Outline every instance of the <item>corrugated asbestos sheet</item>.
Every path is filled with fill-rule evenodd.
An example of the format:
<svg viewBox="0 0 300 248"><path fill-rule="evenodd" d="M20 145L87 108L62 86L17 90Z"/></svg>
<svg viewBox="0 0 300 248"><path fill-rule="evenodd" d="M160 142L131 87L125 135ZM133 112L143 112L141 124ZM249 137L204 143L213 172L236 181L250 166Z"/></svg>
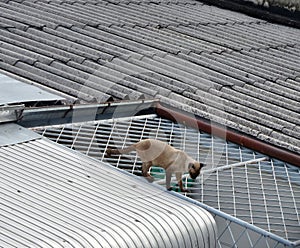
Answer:
<svg viewBox="0 0 300 248"><path fill-rule="evenodd" d="M167 191L141 180L101 162L52 142L45 138L37 138L35 133L30 141L0 147L0 219L0 247L10 248L15 247L39 247L43 248L52 247L82 247L86 248L109 247L216 247L216 228L215 221L209 213L196 205L183 199L174 196ZM18 137L18 133L13 134Z"/></svg>
<svg viewBox="0 0 300 248"><path fill-rule="evenodd" d="M9 104L15 104L19 103L30 104L48 103L53 103L64 100L61 96L55 95L42 89L32 85L27 84L2 74L0 74L0 105Z"/></svg>
<svg viewBox="0 0 300 248"><path fill-rule="evenodd" d="M264 156L256 152L204 133L153 115L133 117L44 127L34 128L37 132L50 139L99 160L108 162L114 166L141 176L141 162L134 152L127 155L117 156L110 158L105 158L105 151L108 147L113 148L123 148L142 139L153 138L164 141L177 148L184 150L194 158L207 164L206 168L197 180L191 180L187 176L184 180L184 186L192 191L184 194L219 211L215 216L218 227L218 247L278 247L300 245L300 169L291 165ZM157 167L153 167L150 172L156 179L157 183L164 185L165 181L164 171ZM266 240L272 233L278 238L277 242ZM179 191L174 177L173 190ZM232 222L231 217L238 218ZM253 228L256 232L250 232ZM251 224L250 228L247 224Z"/></svg>
<svg viewBox="0 0 300 248"><path fill-rule="evenodd" d="M203 4L199 1L187 0L122 0L102 1L60 0L56 1L34 0L0 0L0 69L57 90L86 102L103 102L114 99L123 99L160 98L162 102L212 120L275 145L300 153L299 139L300 79L300 30L270 23L238 13Z"/></svg>

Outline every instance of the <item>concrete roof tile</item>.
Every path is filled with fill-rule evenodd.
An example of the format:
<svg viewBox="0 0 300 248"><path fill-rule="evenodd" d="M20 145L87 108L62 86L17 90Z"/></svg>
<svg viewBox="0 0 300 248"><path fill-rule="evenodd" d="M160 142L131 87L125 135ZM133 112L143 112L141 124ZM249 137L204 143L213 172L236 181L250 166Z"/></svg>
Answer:
<svg viewBox="0 0 300 248"><path fill-rule="evenodd" d="M300 77L299 77L294 79L288 79L284 81L282 80L277 80L276 82L277 84L288 88L289 89L296 90L294 91L300 92Z"/></svg>
<svg viewBox="0 0 300 248"><path fill-rule="evenodd" d="M12 56L6 55L5 54L1 54L1 56L0 61L4 62L10 65L14 65L20 60L17 58ZM0 51L2 53L1 48Z"/></svg>
<svg viewBox="0 0 300 248"><path fill-rule="evenodd" d="M67 46L70 46L70 53L75 57L73 49L77 50L78 48L79 52L80 53L85 54L87 58L89 58L93 60L109 60L113 58L115 56L120 55L120 53L111 51L107 51L107 49L103 48L101 48L101 45L97 45L97 40L92 40L87 37L80 34L71 30L63 28L64 27L59 27L55 30L49 29L45 29L47 33L61 38L63 39L57 39L59 40L64 44ZM78 62L82 62L84 60L82 60Z"/></svg>
<svg viewBox="0 0 300 248"><path fill-rule="evenodd" d="M56 59L62 61L66 63L67 62L71 59L80 62L82 62L85 58L64 50L55 47L41 42L40 43L41 39L36 36L26 32L19 30L12 30L12 33L19 35L14 37L18 38L18 42L22 40L31 44L34 50L33 51L47 56L51 58Z"/></svg>
<svg viewBox="0 0 300 248"><path fill-rule="evenodd" d="M178 59L173 60L173 56L169 56L164 58L160 58L159 56L154 56L153 58L149 58L145 57L141 60L150 64L154 64L158 68L160 68L156 71L167 76L171 78L176 78L178 82L177 85L179 87L184 91L190 91L195 92L199 88L203 89L208 90L213 87L212 82L206 79L206 75L201 74L201 78L196 74L200 75L201 71L200 72L194 71L186 66L182 60L182 64L178 63ZM169 75L172 74L173 76Z"/></svg>
<svg viewBox="0 0 300 248"><path fill-rule="evenodd" d="M5 55L15 59L16 60L13 64L17 61L21 61L31 65L33 65L37 60L34 59L30 57L23 54L20 54L12 50L9 49L5 49L0 43L0 47L1 59L3 55Z"/></svg>
<svg viewBox="0 0 300 248"><path fill-rule="evenodd" d="M36 66L46 71L71 81L75 84L77 84L77 89L79 93L82 90L84 93L88 87L92 89L89 94L93 95L96 98L98 94L94 90L110 95L118 99L129 99L129 95L136 98L132 100L140 99L142 96L142 94L138 92L135 93L131 90L108 79L104 72L101 71L100 75L96 71L92 75L81 72L81 73L77 72L72 68L60 63L53 62L50 66L46 66L42 64L38 63Z"/></svg>
<svg viewBox="0 0 300 248"><path fill-rule="evenodd" d="M105 63L104 67L112 69L119 72L123 75L120 79L119 83L130 88L141 91L143 93L148 95L149 96L155 96L158 92L158 84L153 77L148 73L151 72L145 69L131 64L127 62L117 58L109 62ZM161 92L161 94L166 94L162 92ZM101 70L101 68L98 69ZM168 93L169 95L169 90Z"/></svg>
<svg viewBox="0 0 300 248"><path fill-rule="evenodd" d="M116 5L109 4L105 5L101 4L96 4L98 5L94 5L88 6L89 10L93 13L105 13L105 17L109 18L113 20L113 24L115 24L119 26L124 26L124 25L128 26L132 26L132 27L138 24L138 25L142 26L146 26L149 24L149 20L145 20L144 18L137 18L136 16L125 9L122 10L118 4Z"/></svg>
<svg viewBox="0 0 300 248"><path fill-rule="evenodd" d="M206 58L205 56L201 56L193 53L186 58L190 61L198 64L211 70L216 71L233 78L248 84L252 84L256 81L255 80L248 77L248 73L237 69L225 64L221 63L210 58Z"/></svg>
<svg viewBox="0 0 300 248"><path fill-rule="evenodd" d="M9 20L12 20L18 23L18 25L15 26L18 27L19 27L20 24L19 23L21 23L21 25L29 26L33 26L37 28L42 28L46 25L43 23L39 22L39 21L32 18L28 18L25 16L19 16L21 15L16 16L15 17L13 12L7 12L5 8L1 8L0 6L0 17L5 18Z"/></svg>
<svg viewBox="0 0 300 248"><path fill-rule="evenodd" d="M192 58L187 55L179 54L178 57L179 57L186 60L186 61L190 61L194 63L194 64L198 66L198 70L200 70L203 75L207 80L211 80L211 81L216 83L212 85L215 87L216 88L220 88L223 86L231 86L236 85L241 86L241 87L245 85L245 82L241 80L234 78L224 74L223 73L213 69L215 68L209 65L209 64L194 58ZM217 87L214 86L219 86Z"/></svg>
<svg viewBox="0 0 300 248"><path fill-rule="evenodd" d="M142 3L138 5L134 4L126 4L120 3L122 4L118 4L118 8L113 8L120 13L121 13L127 16L128 15L132 18L136 20L135 22L140 26L154 26L177 25L179 21L180 22L178 15L175 20L174 16L172 16L168 15L168 12L164 12L164 15L162 14L163 5L161 5L162 9L161 8L158 12L154 10L156 6L155 4L148 4ZM114 6L110 6L111 9Z"/></svg>
<svg viewBox="0 0 300 248"><path fill-rule="evenodd" d="M134 42L119 36L115 35L113 35L109 32L105 32L95 28L91 27L86 27L85 29L81 29L76 27L74 27L71 29L86 36L97 39L98 43L98 45L102 47L103 49L107 48L109 52L114 51L111 53L117 55L118 57L120 53L123 56L127 54L131 54L135 52L143 53L144 52L150 50L149 47L146 46L140 43ZM118 54L115 54L117 50Z"/></svg>
<svg viewBox="0 0 300 248"><path fill-rule="evenodd" d="M57 19L57 23L61 26L70 26L68 27L77 26L83 28L84 26L89 25L95 26L100 24L92 19L87 19L86 16L83 17L82 18L78 12L75 16L74 11L73 7L72 10L68 10L68 6L52 2L45 4L47 3L42 3L24 2L25 5L36 10L37 8L41 13L45 13L47 16L52 17Z"/></svg>
<svg viewBox="0 0 300 248"><path fill-rule="evenodd" d="M263 71L258 67L258 68L253 66L252 67L250 63L247 64L242 62L244 61L240 60L230 59L227 55L220 55L213 53L215 54L203 54L202 58L206 57L205 58L204 61L210 61L216 65L224 67L230 71L234 71L236 74L243 75L248 78L255 81L261 82L265 82L265 80L275 80L279 77L274 76L274 78L271 72Z"/></svg>
<svg viewBox="0 0 300 248"><path fill-rule="evenodd" d="M262 111L258 111L247 106L245 106L239 102L230 101L225 99L222 94L209 94L205 92L197 91L196 94L185 92L183 96L187 96L189 99L193 99L204 104L209 108L217 108L228 113L230 113L236 116L241 117L246 120L250 121L254 123L258 123L263 126L267 127L274 130L282 130L283 128L287 128L291 130L294 128L295 124L291 124L291 123L283 119L279 119L273 116Z"/></svg>
<svg viewBox="0 0 300 248"><path fill-rule="evenodd" d="M168 98L164 97L160 97L161 101L171 106L181 110L186 111L190 113L193 113L202 117L210 120L214 122L220 123L220 121L225 125L232 128L237 129L248 134L257 137L261 133L268 135L273 131L272 129L254 122L227 112L223 109L219 109L216 107L207 105L197 101L189 99L174 93L172 93Z"/></svg>
<svg viewBox="0 0 300 248"><path fill-rule="evenodd" d="M293 92L294 94L293 90L292 92L288 90L282 92L282 87L278 86L278 85L271 82L267 82L263 84L257 83L254 84L255 88L255 92L260 92L260 95L262 92L271 97L276 104L280 102L287 108L295 110L300 107L299 94L297 91L294 96Z"/></svg>
<svg viewBox="0 0 300 248"><path fill-rule="evenodd" d="M270 69L271 71L278 68L278 73L286 73L290 75L295 73L294 65L290 65L288 64L282 59L277 58L276 55L266 54L266 50L258 50L254 49L250 51L241 51L242 54L240 56L242 57L245 53L251 60L252 62L253 58L261 62L259 63L263 66L265 65L266 67L270 66Z"/></svg>
<svg viewBox="0 0 300 248"><path fill-rule="evenodd" d="M279 63L285 67L289 68L296 71L298 74L300 71L299 64L300 62L299 57L296 57L294 56L284 49L279 47L275 48L271 48L267 50L264 50L258 51L259 53L268 58L269 57L275 63Z"/></svg>
<svg viewBox="0 0 300 248"><path fill-rule="evenodd" d="M298 141L297 143L294 144L297 145L298 143L300 138L300 134L299 130L300 128L299 128L300 126L294 126L293 130L285 128L282 131L282 133L290 137L292 137L299 140Z"/></svg>
<svg viewBox="0 0 300 248"><path fill-rule="evenodd" d="M270 103L274 105L275 106L286 108L292 111L296 111L297 113L298 106L297 108L298 103L297 102L295 107L295 102L289 103L286 102L284 98L285 97L280 97L273 93L268 92L268 91L263 89L257 88L254 86L249 85L245 85L245 87L241 88L235 88L237 91L242 92L250 96L254 99L259 99Z"/></svg>
<svg viewBox="0 0 300 248"><path fill-rule="evenodd" d="M220 53L226 51L226 48L217 44L214 44L205 40L193 37L189 35L182 34L178 31L175 31L170 27L163 29L159 31L159 34L165 36L167 40L172 40L173 45L174 43L182 47L185 47L186 50L192 52L199 54L203 52L211 53L213 52Z"/></svg>
<svg viewBox="0 0 300 248"><path fill-rule="evenodd" d="M132 99L160 97L162 101L176 107L229 126L239 131L258 137L277 143L281 141L283 146L295 148L294 140L297 136L295 126L299 125L300 53L300 34L297 29L276 25L238 13L206 5L193 0L121 1L68 0L51 1L45 0L35 1L5 1L0 2L0 18L3 22L0 31L0 47L2 51L1 69L31 80L87 101L104 101L114 99ZM272 131L283 135L271 136Z"/></svg>
<svg viewBox="0 0 300 248"><path fill-rule="evenodd" d="M145 87L145 91L143 92L149 95L154 96L158 94L162 95L167 96L173 91L178 92L182 92L182 88L178 86L181 83L177 81L157 73L155 73L146 67L142 67L139 63L135 64L129 63L120 59L115 59L110 62L105 64L106 67L113 68L127 74L126 79L127 80L126 85L129 82L133 82L138 85L141 85Z"/></svg>
<svg viewBox="0 0 300 248"><path fill-rule="evenodd" d="M234 31L230 30L231 25L222 25L224 26L216 25L208 25L204 27L201 27L201 31L214 35L216 40L220 40L223 44L230 44L234 49L235 50L247 50L252 48L253 47L265 48L268 46L260 44L256 41L252 41L251 38L248 40L246 35L245 35L237 30Z"/></svg>
<svg viewBox="0 0 300 248"><path fill-rule="evenodd" d="M279 85L277 82L275 83L271 81L266 81L263 85L259 85L259 87L263 88L268 91L274 93L278 96L284 97L285 101L300 107L300 91L296 89L291 89L285 85Z"/></svg>
<svg viewBox="0 0 300 248"><path fill-rule="evenodd" d="M293 138L287 135L282 133L282 132L273 131L270 136L270 137L275 139L279 141L277 142L290 144L296 147L299 143L299 139L295 138Z"/></svg>
<svg viewBox="0 0 300 248"><path fill-rule="evenodd" d="M166 70L162 69L152 60L150 60L150 61L146 59L146 61L141 60L133 58L131 58L128 60L129 62L147 69L154 77L160 81L163 79L164 80L160 83L164 85L165 89L166 88L169 90L176 90L181 92L185 89L180 88L176 85L176 81L177 82L182 85L182 83L180 83L180 79L176 78L175 76L171 77L170 76L171 74ZM173 83L165 83L165 80L167 80Z"/></svg>
<svg viewBox="0 0 300 248"><path fill-rule="evenodd" d="M34 45L30 45L26 42L27 40L23 38L19 39L20 37L11 33L6 31L0 30L0 41L2 41L1 46L2 47L9 49L20 54L23 54L27 56L35 59L46 64L50 64L53 60L54 59L43 55L44 51L44 50L37 49Z"/></svg>
<svg viewBox="0 0 300 248"><path fill-rule="evenodd" d="M72 60L81 63L86 59L89 59L97 61L99 58L99 56L94 55L92 49L89 49L84 46L78 44L74 42L71 42L67 40L51 34L30 28L25 32L29 35L31 35L30 38L51 47L53 47L66 52L71 55L65 55L72 58ZM45 29L45 31L47 30L49 29Z"/></svg>
<svg viewBox="0 0 300 248"><path fill-rule="evenodd" d="M80 18L84 18L86 23L90 25L95 26L96 23L98 27L99 26L106 26L108 27L112 25L121 25L118 19L109 16L104 12L98 11L97 12L94 4L78 3L80 2L76 1L75 2L70 5L70 4L65 3L61 6L71 13L75 14L75 16L79 16ZM92 19L93 23L89 23Z"/></svg>
<svg viewBox="0 0 300 248"><path fill-rule="evenodd" d="M276 123L278 119L279 120L287 121L291 126L290 128L294 127L296 125L300 125L300 114L278 106L275 106L271 103L258 99L253 100L253 97L233 89L224 87L221 91L215 91L214 95L219 95L221 94L222 99L226 99L232 102L234 102L241 105L254 110L259 114L262 113L276 117Z"/></svg>
<svg viewBox="0 0 300 248"><path fill-rule="evenodd" d="M109 31L113 33L121 36L134 41L149 46L147 47L152 47L156 49L161 50L168 53L177 54L180 52L180 48L176 46L167 44L166 42L156 42L156 41L155 37L152 37L147 34L147 32L142 33L138 32L134 28L130 27L125 27L121 28L116 26L114 26L109 29Z"/></svg>
<svg viewBox="0 0 300 248"><path fill-rule="evenodd" d="M90 70L93 74L95 70L98 70L101 65L101 63L98 63L94 61L89 60L85 60L81 65L85 67L83 68L89 68L89 72ZM71 61L67 63L72 63L72 61ZM77 62L74 63L78 64ZM105 61L104 63L106 63Z"/></svg>
<svg viewBox="0 0 300 248"><path fill-rule="evenodd" d="M237 56L232 56L232 54L226 55L222 54L221 56L217 55L218 58L222 57L223 61L229 61L230 64L235 67L247 72L252 75L258 77L257 81L274 80L274 81L281 77L284 78L286 77L283 74L283 70L279 70L279 68L271 68L274 66L270 63L266 65L261 61L257 61L259 60L253 61L252 57L248 58L244 58L240 53L238 54L234 54ZM258 79L262 77L262 80Z"/></svg>
<svg viewBox="0 0 300 248"><path fill-rule="evenodd" d="M270 143L279 147L283 147L291 151L296 153L300 153L300 151L299 147L297 143L294 145L292 140L290 138L283 135L277 136L279 135L274 135L276 138L270 136L270 134L268 135L266 135L262 133L260 133L257 137L261 140L265 142Z"/></svg>
<svg viewBox="0 0 300 248"><path fill-rule="evenodd" d="M226 37L218 37L215 32L209 30L205 30L206 25L202 25L198 26L184 26L174 27L170 26L169 28L175 31L195 38L206 41L213 44L217 44L219 46L223 47L225 51L237 50L241 50L243 47L232 41L226 39Z"/></svg>
<svg viewBox="0 0 300 248"><path fill-rule="evenodd" d="M41 63L36 63L36 67L32 67L22 62L18 62L15 66L21 69L26 70L31 73L34 74L36 74L49 80L53 82L55 82L59 83L68 87L75 90L75 91L79 91L80 90L80 86L73 82L73 81L65 79L62 77L46 71L41 68L38 68L38 66L45 68L46 68L46 65L44 65Z"/></svg>
<svg viewBox="0 0 300 248"><path fill-rule="evenodd" d="M67 20L60 16L55 16L47 11L42 11L37 7L35 5L34 9L26 4L28 2L24 1L26 2L22 3L11 2L10 5L6 6L7 7L14 10L15 9L20 12L28 16L32 16L36 18L41 21L45 21L52 24L48 25L52 27L57 27L58 25L65 26L70 28L73 25L72 20ZM77 23L77 25L83 25L78 23Z"/></svg>
<svg viewBox="0 0 300 248"><path fill-rule="evenodd" d="M29 13L22 13L22 10L19 10L19 8L13 8L15 7L8 5L10 4L4 4L0 3L0 16L22 23L23 23L30 26L38 28L43 28L44 26L55 27L58 25L56 24L47 20L38 19L42 16L39 16L39 17L33 16Z"/></svg>
<svg viewBox="0 0 300 248"><path fill-rule="evenodd" d="M234 59L243 61L244 63L248 63L258 68L262 68L266 71L269 71L268 70L275 75L280 75L278 76L284 77L288 75L292 75L296 72L295 71L285 67L284 64L280 64L280 65L273 60L269 60L265 57L258 54L254 54L253 50L249 51L236 52L226 55Z"/></svg>
<svg viewBox="0 0 300 248"><path fill-rule="evenodd" d="M297 41L297 36L295 36L295 42L293 46L290 46L286 47L286 50L291 54L297 58L297 54L299 54L300 50L300 46Z"/></svg>
<svg viewBox="0 0 300 248"><path fill-rule="evenodd" d="M29 26L23 23L22 23L12 20L6 18L0 17L0 23L1 27L6 29L9 28L17 28L22 30L26 30Z"/></svg>
<svg viewBox="0 0 300 248"><path fill-rule="evenodd" d="M157 43L156 46L165 47L167 48L164 49L168 49L167 47L174 48L172 49L177 50L182 53L189 54L191 51L191 47L184 44L183 39L182 37L179 37L167 35L167 32L168 28L162 30L161 32L160 28L154 27L149 27L145 28L139 27L135 27L133 32L137 32L141 36L148 42L153 42Z"/></svg>

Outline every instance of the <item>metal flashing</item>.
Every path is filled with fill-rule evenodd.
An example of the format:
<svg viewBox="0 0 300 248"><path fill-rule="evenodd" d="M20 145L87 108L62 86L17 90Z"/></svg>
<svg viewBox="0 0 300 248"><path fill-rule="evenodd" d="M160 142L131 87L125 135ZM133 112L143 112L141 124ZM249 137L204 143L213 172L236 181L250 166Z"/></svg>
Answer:
<svg viewBox="0 0 300 248"><path fill-rule="evenodd" d="M12 145L20 143L22 143L41 138L41 136L37 134L37 133L13 123L6 123L4 124L0 124L0 147L5 146Z"/></svg>
<svg viewBox="0 0 300 248"><path fill-rule="evenodd" d="M17 123L25 127L32 127L53 125L57 125L61 124L82 122L103 119L120 118L140 114L141 112L154 113L153 109L156 105L158 101L157 99L151 99L147 100L144 100L112 102L100 104L81 104L49 107L29 108L24 109Z"/></svg>
<svg viewBox="0 0 300 248"><path fill-rule="evenodd" d="M16 121L20 118L25 107L22 103L21 105L4 105L0 106L0 123L2 123Z"/></svg>
<svg viewBox="0 0 300 248"><path fill-rule="evenodd" d="M0 106L6 104L15 104L22 103L26 104L30 103L47 102L53 102L62 101L66 99L59 96L41 89L35 86L24 83L15 79L2 74L0 74L0 89L1 87L0 96Z"/></svg>

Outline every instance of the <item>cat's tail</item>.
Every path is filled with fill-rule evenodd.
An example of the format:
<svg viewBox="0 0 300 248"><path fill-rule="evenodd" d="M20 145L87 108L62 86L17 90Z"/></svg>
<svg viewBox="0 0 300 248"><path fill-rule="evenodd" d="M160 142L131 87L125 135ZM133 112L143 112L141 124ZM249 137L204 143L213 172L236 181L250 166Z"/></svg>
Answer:
<svg viewBox="0 0 300 248"><path fill-rule="evenodd" d="M107 157L111 157L113 155L127 154L131 152L131 151L135 151L136 150L135 145L131 145L131 146L121 149L114 149L108 148L106 151L106 155Z"/></svg>

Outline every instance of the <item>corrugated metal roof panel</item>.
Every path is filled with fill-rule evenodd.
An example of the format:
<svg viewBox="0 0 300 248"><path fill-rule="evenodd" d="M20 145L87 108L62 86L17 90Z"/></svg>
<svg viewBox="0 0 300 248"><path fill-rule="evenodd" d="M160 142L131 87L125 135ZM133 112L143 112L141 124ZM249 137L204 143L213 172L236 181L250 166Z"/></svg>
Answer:
<svg viewBox="0 0 300 248"><path fill-rule="evenodd" d="M99 247L216 247L216 226L213 218L207 211L187 201L176 197L167 191L146 182L79 153L63 147L44 138L35 140L9 146L0 146L0 190L1 194L0 209L1 224L0 229L0 247L7 247L90 247L94 248ZM19 131L14 137L19 136Z"/></svg>
<svg viewBox="0 0 300 248"><path fill-rule="evenodd" d="M66 100L60 96L54 94L41 89L35 86L24 83L12 78L2 74L0 74L0 89L1 87L0 96L0 105L17 103L40 102L44 102Z"/></svg>

